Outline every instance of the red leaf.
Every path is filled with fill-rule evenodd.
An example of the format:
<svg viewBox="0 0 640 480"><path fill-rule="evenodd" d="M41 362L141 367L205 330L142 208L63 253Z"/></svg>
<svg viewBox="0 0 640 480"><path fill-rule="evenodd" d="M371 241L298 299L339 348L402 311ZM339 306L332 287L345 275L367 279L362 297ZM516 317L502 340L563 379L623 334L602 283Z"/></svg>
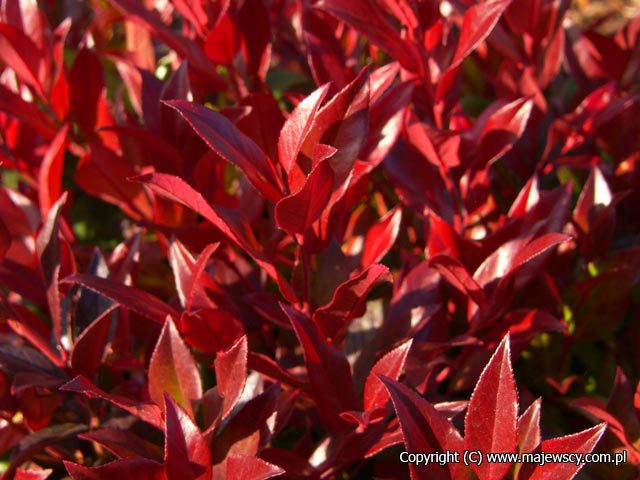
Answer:
<svg viewBox="0 0 640 480"><path fill-rule="evenodd" d="M71 353L71 365L75 372L90 377L98 370L104 359L110 330L116 319L113 313L115 306L112 306L105 311L88 326L78 337L75 341Z"/></svg>
<svg viewBox="0 0 640 480"><path fill-rule="evenodd" d="M117 283L110 280L85 274L77 273L63 279L60 283L77 284L108 298L118 303L124 307L132 310L144 317L152 320L157 323L162 324L168 315L173 318L178 318L178 313L173 308L152 295L136 287Z"/></svg>
<svg viewBox="0 0 640 480"><path fill-rule="evenodd" d="M167 318L150 360L148 378L149 376L149 395L159 405L163 405L165 392L170 394L177 403L188 412L190 416L194 417L194 403L202 397L202 386L197 366L188 348L182 340L171 318Z"/></svg>
<svg viewBox="0 0 640 480"><path fill-rule="evenodd" d="M11 235L1 217L0 219L0 261L1 263L5 256L11 245Z"/></svg>
<svg viewBox="0 0 640 480"><path fill-rule="evenodd" d="M219 246L219 242L213 244L209 244L199 255L196 262L193 266L191 274L184 287L186 304L187 309L191 309L201 294L204 296L206 295L202 290L205 282L200 280L205 269L207 262ZM199 304L194 305L199 307Z"/></svg>
<svg viewBox="0 0 640 480"><path fill-rule="evenodd" d="M218 212L206 201L202 195L181 178L176 176L160 173L151 173L130 178L130 180L140 182L146 184L156 193L186 206L204 217L232 240L250 252L254 251L253 247L243 240L242 236L220 216Z"/></svg>
<svg viewBox="0 0 640 480"><path fill-rule="evenodd" d="M248 348L246 336L242 336L239 340L226 351L218 353L214 361L214 365L216 376L218 393L222 398L223 403L221 417L223 419L229 414L240 398L245 386L247 375L247 358Z"/></svg>
<svg viewBox="0 0 640 480"><path fill-rule="evenodd" d="M264 376L281 383L287 385L303 390L308 391L308 385L281 366L273 359L265 355L255 352L248 352L248 368L258 372Z"/></svg>
<svg viewBox="0 0 640 480"><path fill-rule="evenodd" d="M548 453L570 453L574 454L579 453L584 454L591 453L606 430L606 424L602 423L584 431L574 434L543 441L541 445L541 451ZM582 468L583 464L577 465L574 463L547 463L543 466L537 465L527 480L540 480L552 478L571 480L578 472Z"/></svg>
<svg viewBox="0 0 640 480"><path fill-rule="evenodd" d="M310 173L305 183L299 191L281 199L275 206L275 216L278 226L290 234L305 232L320 215L325 208L333 190L334 174L327 161L322 161Z"/></svg>
<svg viewBox="0 0 640 480"><path fill-rule="evenodd" d="M311 129L320 105L328 93L330 85L323 85L302 100L292 112L284 124L281 130L278 142L279 161L288 174L296 163L298 155L310 130Z"/></svg>
<svg viewBox="0 0 640 480"><path fill-rule="evenodd" d="M238 15L238 22L243 35L242 49L247 65L247 73L252 76L258 77L260 80L264 80L268 69L271 56L271 47L270 42L271 38L270 13L263 0L245 0L240 9Z"/></svg>
<svg viewBox="0 0 640 480"><path fill-rule="evenodd" d="M522 98L507 104L491 114L484 126L481 136L481 141L478 147L478 151L474 153L476 160L476 164L477 168L483 168L487 165L490 165L511 149L511 148L522 135L525 129L531 113L533 105L533 99Z"/></svg>
<svg viewBox="0 0 640 480"><path fill-rule="evenodd" d="M523 414L519 417L517 430L518 434L518 438L517 443L519 452L524 453L532 452L539 446L541 441L540 420L540 414L541 400L539 397L531 404Z"/></svg>
<svg viewBox="0 0 640 480"><path fill-rule="evenodd" d="M98 119L98 106L104 87L104 78L103 71L100 59L96 53L83 47L78 53L75 59L69 75L69 84L71 105L77 122L85 135L91 135L95 129Z"/></svg>
<svg viewBox="0 0 640 480"><path fill-rule="evenodd" d="M331 301L326 305L316 310L312 317L314 322L326 337L334 339L344 333L348 327L350 320L364 313L366 296L377 283L385 279L389 274L389 269L383 265L376 264L368 267L359 274L341 284L336 290Z"/></svg>
<svg viewBox="0 0 640 480"><path fill-rule="evenodd" d="M405 386L395 381L381 376L380 379L387 389L391 398L402 429L405 447L408 452L463 452L463 440L459 433L449 420L430 403L415 394ZM448 469L436 463L431 463L427 466L419 467L410 463L411 478L417 480L461 478L466 478L465 467L461 464L454 461L448 464Z"/></svg>
<svg viewBox="0 0 640 480"><path fill-rule="evenodd" d="M45 154L41 164L38 176L38 195L42 216L45 217L54 204L62 194L62 179L64 156L67 144L68 126L64 126L55 136Z"/></svg>
<svg viewBox="0 0 640 480"><path fill-rule="evenodd" d="M419 72L419 56L411 42L405 41L383 14L384 10L375 4L367 0L355 0L346 2L339 0L324 0L316 6L327 11L341 20L349 24L369 39L373 43L379 46L390 54L392 58L396 59L407 69L413 72Z"/></svg>
<svg viewBox="0 0 640 480"><path fill-rule="evenodd" d="M106 448L118 458L129 458L144 457L161 463L163 459L163 452L161 447L137 435L129 430L125 430L113 428L100 428L77 436L81 439L98 443Z"/></svg>
<svg viewBox="0 0 640 480"><path fill-rule="evenodd" d="M232 21L231 16L227 12L208 33L204 46L204 50L206 54L213 62L225 65L231 65L240 47L240 33L237 28L236 23Z"/></svg>
<svg viewBox="0 0 640 480"><path fill-rule="evenodd" d="M365 68L360 73L357 78L339 92L318 111L311 129L302 147L302 152L309 158L313 158L313 151L319 143L334 147L338 150L328 160L334 173L334 189L343 184L352 171L357 156L366 138L368 127L369 105L369 71Z"/></svg>
<svg viewBox="0 0 640 480"><path fill-rule="evenodd" d="M47 300L53 325L53 334L56 341L60 344L63 334L62 328L60 294L58 286L58 280L60 272L61 252L61 242L59 236L59 221L62 209L67 199L67 195L65 192L51 208L42 227L37 236L36 243L36 251L47 294Z"/></svg>
<svg viewBox="0 0 640 480"><path fill-rule="evenodd" d="M461 32L457 47L451 63L448 68L450 70L461 64L464 59L490 34L502 14L511 2L511 0L493 0L486 2L472 5L464 14Z"/></svg>
<svg viewBox="0 0 640 480"><path fill-rule="evenodd" d="M225 476L226 480L265 480L286 473L283 469L277 466L255 457L243 455L232 455L227 458L226 474Z"/></svg>
<svg viewBox="0 0 640 480"><path fill-rule="evenodd" d="M274 202L278 201L282 196L281 184L271 162L264 152L248 137L238 130L226 117L203 106L180 100L173 100L163 102L178 111L210 148L223 158L243 171L253 186L266 198Z"/></svg>
<svg viewBox="0 0 640 480"><path fill-rule="evenodd" d="M353 393L352 378L349 364L345 356L326 341L317 328L306 316L288 305L281 304L282 309L290 320L302 348L311 385L314 392L314 399L322 416L334 427L340 427L343 423L339 416L341 412L355 410L356 403Z"/></svg>
<svg viewBox="0 0 640 480"><path fill-rule="evenodd" d="M96 467L88 467L76 464L68 461L64 461L65 467L73 480L111 480L115 478L119 480L167 480L164 466L154 461L142 458L134 458L130 459L118 460Z"/></svg>
<svg viewBox="0 0 640 480"><path fill-rule="evenodd" d="M184 312L180 319L180 329L186 342L190 345L206 353L213 354L227 349L232 345L243 335L244 331L241 322L228 312L218 309L201 309L190 312Z"/></svg>
<svg viewBox="0 0 640 480"><path fill-rule="evenodd" d="M161 430L164 430L164 422L160 408L156 405L152 403L137 402L128 398L109 394L101 390L84 377L80 375L60 387L60 391L65 391L79 393L88 398L98 398L109 402L150 424Z"/></svg>
<svg viewBox="0 0 640 480"><path fill-rule="evenodd" d="M369 228L365 238L361 262L361 266L366 267L380 261L391 248L395 242L399 231L402 218L402 211L399 205L388 212L377 222Z"/></svg>
<svg viewBox="0 0 640 480"><path fill-rule="evenodd" d="M212 479L211 464L211 456L208 444L197 427L189 417L174 401L169 395L165 395L166 428L165 435L165 460L164 464L168 479L179 478L198 480L208 480Z"/></svg>
<svg viewBox="0 0 640 480"><path fill-rule="evenodd" d="M27 35L14 26L0 22L0 59L8 66L13 69L19 79L24 82L32 86L37 91L40 96L44 97L45 95L38 75L42 61L42 53L39 49Z"/></svg>
<svg viewBox="0 0 640 480"><path fill-rule="evenodd" d="M353 75L348 76L351 72L347 70L345 56L340 42L325 15L313 8L309 8L305 5L302 10L302 32L309 65L316 84L320 85L330 82L339 90L345 86Z"/></svg>
<svg viewBox="0 0 640 480"><path fill-rule="evenodd" d="M380 376L394 380L398 379L404 367L405 361L413 340L409 340L387 353L379 360L375 363L368 376L365 385L363 398L365 411L385 406L389 398L388 392L381 381Z"/></svg>
<svg viewBox="0 0 640 480"><path fill-rule="evenodd" d="M432 266L455 287L462 292L466 294L481 308L485 308L487 304L487 300L482 288L459 261L446 255L438 255L430 259L429 264Z"/></svg>
<svg viewBox="0 0 640 480"><path fill-rule="evenodd" d="M201 254L197 262L186 248L179 240L175 239L171 244L169 250L169 259L173 272L176 288L182 307L190 311L195 301L195 308L203 308L212 307L213 303L209 300L205 292L205 287L213 287L215 290L215 284L210 280L208 276L201 277L207 262L220 243L211 244L206 247Z"/></svg>
<svg viewBox="0 0 640 480"><path fill-rule="evenodd" d="M21 469L17 469L16 474L14 478L16 480L44 480L48 478L54 470L49 469L33 470L34 469L27 470Z"/></svg>
<svg viewBox="0 0 640 480"><path fill-rule="evenodd" d="M159 194L178 202L190 208L204 217L253 257L263 270L272 278L276 280L285 298L293 303L297 301L296 297L287 281L272 264L266 261L259 251L259 246L245 219L234 215L227 210L217 209L208 204L202 195L180 178L172 175L154 173L135 177L131 180L139 181L146 184Z"/></svg>
<svg viewBox="0 0 640 480"><path fill-rule="evenodd" d="M604 176L599 168L594 167L591 172L589 177L583 188L574 210L574 218L576 222L583 231L588 232L592 223L596 208L602 210L609 206L613 200L612 194Z"/></svg>
<svg viewBox="0 0 640 480"><path fill-rule="evenodd" d="M510 345L509 336L505 336L480 376L470 400L465 420L465 430L464 447L468 450L480 450L484 452L516 452L517 433L518 395L510 359ZM497 480L503 478L511 467L509 464L483 463L479 465L472 465L473 469L480 478Z"/></svg>

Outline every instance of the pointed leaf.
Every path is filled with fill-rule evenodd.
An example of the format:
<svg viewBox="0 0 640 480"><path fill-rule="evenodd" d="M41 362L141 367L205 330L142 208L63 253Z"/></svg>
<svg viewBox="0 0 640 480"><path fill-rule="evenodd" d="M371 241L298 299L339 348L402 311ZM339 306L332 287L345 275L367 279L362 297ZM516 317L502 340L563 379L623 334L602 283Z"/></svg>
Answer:
<svg viewBox="0 0 640 480"><path fill-rule="evenodd" d="M336 290L331 301L326 305L316 310L313 315L313 321L325 336L332 339L343 334L348 327L350 320L362 315L366 307L366 297L376 284L389 276L389 269L383 265L376 264L368 267L359 274L341 284Z"/></svg>
<svg viewBox="0 0 640 480"><path fill-rule="evenodd" d="M385 406L389 398L388 392L378 376L383 376L396 381L402 372L406 358L412 345L412 340L409 340L387 353L379 360L375 363L368 376L365 385L363 398L365 411Z"/></svg>
<svg viewBox="0 0 640 480"><path fill-rule="evenodd" d="M259 458L245 455L232 455L227 458L226 473L225 479L230 480L265 480L286 473L283 469L277 466L267 462Z"/></svg>
<svg viewBox="0 0 640 480"><path fill-rule="evenodd" d="M141 458L132 458L130 459L118 460L96 467L88 467L76 464L68 461L63 461L67 471L73 480L105 480L117 478L119 480L168 480L165 471L164 466L152 460Z"/></svg>
<svg viewBox="0 0 640 480"><path fill-rule="evenodd" d="M132 310L146 318L150 319L157 323L163 323L167 316L177 318L178 314L173 308L152 295L136 287L117 283L110 280L85 274L74 274L60 281L61 283L78 284L118 303L124 307Z"/></svg>
<svg viewBox="0 0 640 480"><path fill-rule="evenodd" d="M245 385L247 377L247 354L248 350L247 337L243 335L237 342L226 351L218 353L214 361L214 365L216 376L218 393L222 398L223 403L222 412L222 419L224 419L231 411L242 395Z"/></svg>
<svg viewBox="0 0 640 480"><path fill-rule="evenodd" d="M287 305L281 304L282 309L291 322L302 348L311 385L314 392L314 399L322 416L333 426L340 427L343 423L338 416L342 411L355 410L356 404L352 389L352 378L349 364L345 356L326 341L317 328L304 314Z"/></svg>
<svg viewBox="0 0 640 480"><path fill-rule="evenodd" d="M602 423L584 431L574 434L543 441L541 445L541 451L548 453L560 453L585 454L593 451L606 429L606 424ZM527 480L540 480L552 478L571 480L579 471L584 464L577 465L574 463L548 463L542 466L537 465Z"/></svg>
<svg viewBox="0 0 640 480"><path fill-rule="evenodd" d="M193 417L194 413L194 403L202 397L202 386L198 369L193 357L181 338L171 318L167 318L150 360L149 369L149 395L159 405L164 405L164 394L169 393L175 401Z"/></svg>
<svg viewBox="0 0 640 480"><path fill-rule="evenodd" d="M180 320L180 329L186 342L193 347L210 354L214 354L229 349L243 335L244 330L241 322L228 312L218 309L202 309L190 312L184 312Z"/></svg>
<svg viewBox="0 0 640 480"><path fill-rule="evenodd" d="M398 235L402 218L402 211L397 205L386 214L377 222L369 228L365 238L361 262L363 267L379 262L392 247Z"/></svg>
<svg viewBox="0 0 640 480"><path fill-rule="evenodd" d="M518 396L510 358L510 336L506 336L500 344L480 376L470 400L465 420L465 430L464 447L468 450L481 450L482 452L509 453L516 451L517 435ZM493 479L500 479L510 470L511 464L483 463L479 465L472 465L473 469L480 478Z"/></svg>
<svg viewBox="0 0 640 480"><path fill-rule="evenodd" d="M463 446L463 439L452 423L429 402L423 399L403 385L395 381L381 376L380 379L387 389L391 398L401 426L405 447L408 452L462 452ZM464 465L453 462L448 464L448 469L436 463L431 463L427 466L418 466L411 464L409 467L412 479L418 480L460 478L466 478Z"/></svg>
<svg viewBox="0 0 640 480"><path fill-rule="evenodd" d="M243 171L256 190L266 198L272 201L277 201L282 197L281 186L271 162L264 152L248 137L239 131L226 117L203 106L180 100L165 101L164 103L178 111L210 148L223 158Z"/></svg>
<svg viewBox="0 0 640 480"><path fill-rule="evenodd" d="M456 288L467 295L481 308L487 307L487 300L485 294L482 288L459 261L447 255L438 255L430 259L429 264L434 268Z"/></svg>
<svg viewBox="0 0 640 480"><path fill-rule="evenodd" d="M100 428L77 436L84 440L95 442L105 447L118 458L137 458L141 457L150 459L159 462L163 462L163 454L162 447L148 441L129 430L118 429L114 428Z"/></svg>
<svg viewBox="0 0 640 480"><path fill-rule="evenodd" d="M512 0L490 0L490 1L473 5L464 13L459 41L451 63L448 69L451 70L460 64L491 32L501 16Z"/></svg>
<svg viewBox="0 0 640 480"><path fill-rule="evenodd" d="M67 145L68 126L64 126L56 135L49 146L43 158L40 168L38 178L38 197L43 217L45 217L54 204L62 194L62 179L64 156Z"/></svg>
<svg viewBox="0 0 640 480"><path fill-rule="evenodd" d="M61 251L61 242L59 236L59 220L62 208L66 202L68 194L64 193L51 208L41 229L38 234L36 241L36 250L47 293L47 300L53 325L53 331L54 337L58 343L62 340L63 333L62 316L60 296L58 285L58 280L60 271Z"/></svg>
<svg viewBox="0 0 640 480"><path fill-rule="evenodd" d="M328 93L330 85L323 85L302 100L292 112L284 124L280 133L278 144L279 159L281 164L288 174L296 163L298 155L311 128L320 105Z"/></svg>
<svg viewBox="0 0 640 480"><path fill-rule="evenodd" d="M322 161L310 173L305 183L299 191L280 200L275 206L275 216L278 226L289 233L304 233L320 215L325 208L333 190L334 174L327 161Z"/></svg>
<svg viewBox="0 0 640 480"><path fill-rule="evenodd" d="M109 394L100 389L83 376L80 375L60 387L61 391L73 392L81 394L88 398L98 398L106 401L124 410L161 430L164 430L164 422L160 408L156 405L152 403L138 402L125 397Z"/></svg>
<svg viewBox="0 0 640 480"><path fill-rule="evenodd" d="M517 442L518 446L518 451L522 453L532 452L539 446L541 441L540 420L540 415L541 399L537 398L518 419L518 425L517 429L518 433L518 438Z"/></svg>
<svg viewBox="0 0 640 480"><path fill-rule="evenodd" d="M212 475L211 468L211 458L209 446L198 428L189 417L174 401L169 395L165 395L166 428L165 435L165 460L164 464L168 478L183 478L189 480L210 480Z"/></svg>

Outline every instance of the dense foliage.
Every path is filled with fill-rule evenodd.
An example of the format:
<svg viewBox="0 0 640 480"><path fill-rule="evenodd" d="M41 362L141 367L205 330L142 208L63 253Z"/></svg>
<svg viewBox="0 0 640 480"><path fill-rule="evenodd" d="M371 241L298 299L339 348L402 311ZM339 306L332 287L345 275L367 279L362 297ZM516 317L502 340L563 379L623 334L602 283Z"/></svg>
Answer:
<svg viewBox="0 0 640 480"><path fill-rule="evenodd" d="M5 478L32 479L353 479L570 479L579 472L586 478L636 478L640 461L640 286L640 95L640 19L631 20L612 35L570 23L567 0L216 0L0 0L0 451ZM407 465L400 460L401 452L627 452L627 464L480 464Z"/></svg>

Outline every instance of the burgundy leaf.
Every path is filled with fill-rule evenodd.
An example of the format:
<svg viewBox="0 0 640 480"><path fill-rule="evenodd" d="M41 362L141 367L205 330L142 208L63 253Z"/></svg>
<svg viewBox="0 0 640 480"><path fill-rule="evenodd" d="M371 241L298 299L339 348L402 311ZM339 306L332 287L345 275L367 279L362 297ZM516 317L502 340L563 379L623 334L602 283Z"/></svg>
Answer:
<svg viewBox="0 0 640 480"><path fill-rule="evenodd" d="M302 152L309 158L313 158L313 150L319 143L329 145L337 149L336 153L330 157L328 161L334 173L334 189L343 184L352 171L357 156L366 138L368 128L369 100L369 70L365 68L360 72L359 76L332 98L317 112L313 125L302 147Z"/></svg>
<svg viewBox="0 0 640 480"><path fill-rule="evenodd" d="M246 336L242 336L239 340L226 351L218 353L214 361L214 365L216 376L218 393L222 398L223 403L221 416L223 420L232 410L240 398L244 389L247 377L247 356L248 348Z"/></svg>
<svg viewBox="0 0 640 480"><path fill-rule="evenodd" d="M4 64L12 68L18 77L24 82L30 85L43 97L44 93L39 77L40 69L40 65L42 61L42 53L29 37L16 27L5 23L0 23L0 57Z"/></svg>
<svg viewBox="0 0 640 480"><path fill-rule="evenodd" d="M322 415L332 426L337 427L342 425L339 415L342 411L356 410L356 404L352 389L352 378L349 364L343 354L337 350L325 340L315 325L303 314L289 306L281 304L282 309L288 317L301 344L310 381L314 394L314 399Z"/></svg>
<svg viewBox="0 0 640 480"><path fill-rule="evenodd" d="M117 283L110 280L85 274L78 273L61 280L61 283L73 284L78 284L86 288L110 299L116 302L124 307L132 310L144 317L162 324L168 315L173 318L177 318L178 314L174 309L154 296L136 287Z"/></svg>
<svg viewBox="0 0 640 480"><path fill-rule="evenodd" d="M60 390L65 391L78 393L83 395L88 398L98 398L109 402L126 411L159 429L164 430L164 422L160 408L156 405L152 403L138 402L125 397L108 394L97 387L84 377L80 375L60 387Z"/></svg>
<svg viewBox="0 0 640 480"><path fill-rule="evenodd" d="M99 106L100 98L103 92L104 84L104 78L102 66L98 55L93 51L83 47L78 53L75 59L69 75L69 81L71 105L77 121L82 130L85 135L92 135L97 123L99 114L98 110Z"/></svg>
<svg viewBox="0 0 640 480"><path fill-rule="evenodd" d="M518 395L510 359L510 336L506 336L500 344L480 376L470 400L465 420L465 430L464 447L468 450L480 450L484 452L516 452L517 433ZM501 479L507 473L511 466L508 464L488 463L477 464L472 465L473 469L480 478L493 479Z"/></svg>
<svg viewBox="0 0 640 480"><path fill-rule="evenodd" d="M402 372L406 358L413 340L409 340L387 353L379 360L375 363L368 376L365 385L363 398L365 411L385 406L389 398L387 390L379 378L383 376L392 380L397 380Z"/></svg>
<svg viewBox="0 0 640 480"><path fill-rule="evenodd" d="M61 242L59 236L59 227L61 211L67 199L67 195L65 192L55 203L51 208L41 229L38 234L36 241L36 250L46 290L49 312L52 318L54 339L58 342L60 342L64 333L62 323L62 316L60 294L58 286L58 280L60 272L61 252Z"/></svg>
<svg viewBox="0 0 640 480"><path fill-rule="evenodd" d="M271 162L264 152L249 138L239 131L226 117L203 106L180 100L164 101L164 103L173 108L185 119L212 150L222 157L242 170L255 188L266 198L274 202L278 201L282 196L281 184Z"/></svg>
<svg viewBox="0 0 640 480"><path fill-rule="evenodd" d="M372 264L379 262L392 247L398 235L402 218L402 211L397 205L380 219L380 220L370 227L365 238L361 262L362 267L367 267Z"/></svg>
<svg viewBox="0 0 640 480"><path fill-rule="evenodd" d="M4 258L11 245L11 235L1 217L0 220L0 263Z"/></svg>
<svg viewBox="0 0 640 480"><path fill-rule="evenodd" d="M163 405L165 393L171 395L173 399L193 417L194 413L194 405L202 396L202 386L197 366L188 348L181 338L171 318L167 317L161 333L158 339L149 364L149 395L159 405Z"/></svg>
<svg viewBox="0 0 640 480"><path fill-rule="evenodd" d="M491 32L501 16L512 0L491 0L489 1L472 5L464 14L460 37L458 44L451 63L448 68L451 70L460 64Z"/></svg>
<svg viewBox="0 0 640 480"><path fill-rule="evenodd" d="M174 401L169 395L165 395L166 428L165 435L165 458L164 464L166 472L168 478L183 478L191 480L211 480L211 457L208 444L199 430L188 415Z"/></svg>
<svg viewBox="0 0 640 480"><path fill-rule="evenodd" d="M226 474L225 478L229 480L265 480L286 473L283 469L277 466L255 457L243 455L232 455L227 458Z"/></svg>
<svg viewBox="0 0 640 480"><path fill-rule="evenodd" d="M544 453L561 453L584 454L592 452L606 429L606 424L602 423L584 431L574 434L543 441L540 448ZM527 480L539 480L551 478L560 478L570 480L575 477L579 470L582 468L583 464L577 465L574 463L546 463L544 466L537 465Z"/></svg>
<svg viewBox="0 0 640 480"><path fill-rule="evenodd" d="M478 168L482 168L486 165L490 165L497 160L509 150L522 135L525 129L531 113L533 105L533 100L524 98L505 105L501 108L491 114L484 126L481 136L481 141L477 152L473 153L476 157L476 164Z"/></svg>
<svg viewBox="0 0 640 480"><path fill-rule="evenodd" d="M518 432L517 439L518 451L522 453L532 452L539 446L541 441L540 422L540 416L541 400L539 397L531 404L523 414L519 417L518 421L517 432Z"/></svg>
<svg viewBox="0 0 640 480"><path fill-rule="evenodd" d="M323 85L302 100L293 111L285 122L280 133L278 144L279 159L282 166L288 174L296 163L298 155L305 140L312 126L321 103L327 95L329 89L329 85Z"/></svg>
<svg viewBox="0 0 640 480"><path fill-rule="evenodd" d="M38 191L40 207L44 218L62 194L62 179L64 156L67 145L68 126L64 126L56 135L52 141L44 157L40 168L38 180L39 187Z"/></svg>
<svg viewBox="0 0 640 480"><path fill-rule="evenodd" d="M117 478L120 480L167 480L164 466L152 460L141 458L134 458L130 459L118 460L96 467L88 467L76 464L68 461L63 461L67 471L73 480L106 480Z"/></svg>
<svg viewBox="0 0 640 480"><path fill-rule="evenodd" d="M388 268L379 264L375 264L368 267L359 274L341 284L336 290L330 302L315 311L312 318L314 322L326 337L334 339L344 333L348 327L350 320L363 314L366 307L366 297L376 284L389 276Z"/></svg>
<svg viewBox="0 0 640 480"><path fill-rule="evenodd" d="M430 259L429 263L444 277L454 286L459 290L468 295L481 309L487 306L487 300L485 294L482 288L459 261L446 255L438 255Z"/></svg>
<svg viewBox="0 0 640 480"><path fill-rule="evenodd" d="M163 462L163 452L161 447L137 435L129 430L110 428L100 428L77 436L80 438L89 441L96 442L103 446L119 458L129 458L144 457L159 462Z"/></svg>
<svg viewBox="0 0 640 480"><path fill-rule="evenodd" d="M112 306L96 318L78 337L75 341L71 353L71 365L75 372L90 377L98 370L104 359L109 338L109 334L117 318L114 313L115 306Z"/></svg>
<svg viewBox="0 0 640 480"><path fill-rule="evenodd" d="M332 169L327 161L322 161L312 170L303 186L299 191L281 199L275 206L275 216L278 226L289 233L304 233L320 215L325 208L333 190L334 175Z"/></svg>
<svg viewBox="0 0 640 480"><path fill-rule="evenodd" d="M336 0L323 0L318 7L329 12L343 21L349 24L369 39L373 43L387 51L393 58L398 60L406 69L415 72L419 71L418 53L414 51L412 44L402 39L400 34L383 15L384 10L376 6L376 4L366 0L358 0L347 2Z"/></svg>
<svg viewBox="0 0 640 480"><path fill-rule="evenodd" d="M441 413L429 402L421 398L405 386L388 378L380 377L380 379L387 389L391 398L401 426L405 447L408 452L458 452L462 455L463 445L463 440L460 434L447 418ZM434 479L465 478L466 474L464 465L456 462L451 462L445 467L433 462L426 466L418 466L411 464L409 468L413 479L420 480Z"/></svg>
<svg viewBox="0 0 640 480"><path fill-rule="evenodd" d="M218 309L200 309L190 312L184 312L180 319L180 329L186 342L190 345L204 352L212 354L229 349L243 334L244 332L241 322L228 312Z"/></svg>

